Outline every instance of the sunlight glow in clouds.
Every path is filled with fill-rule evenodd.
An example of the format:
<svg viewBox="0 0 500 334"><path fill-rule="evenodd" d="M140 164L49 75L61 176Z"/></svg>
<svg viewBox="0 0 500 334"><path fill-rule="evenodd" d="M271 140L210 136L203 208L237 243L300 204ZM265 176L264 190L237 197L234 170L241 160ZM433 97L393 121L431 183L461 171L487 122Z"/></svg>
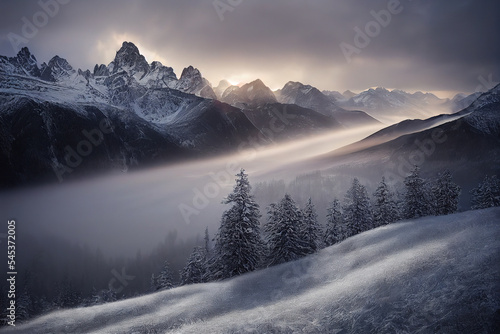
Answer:
<svg viewBox="0 0 500 334"><path fill-rule="evenodd" d="M124 40L135 43L150 62L157 60L173 68L178 75L189 65L196 67L214 85L224 78L234 82L249 82L259 78L273 89L281 87L288 81L297 81L314 86L321 90L360 91L372 86L393 87L404 90L473 92L480 83L478 77L488 78L491 74L493 81L500 81L500 43L494 43L495 31L500 31L499 2L490 0L434 1L402 1L404 9L348 64L339 47L340 42L352 43L355 35L354 27L363 27L375 18L369 13L387 8L388 0L315 1L308 2L277 0L271 2L263 0L246 1L226 15L226 19L221 23L211 1L193 0L189 1L157 0L140 1L132 0L113 0L101 1L90 0L86 1L72 1L60 9L58 13L27 45L40 62L47 61L57 54L66 58L74 68L92 69L96 63L109 63ZM6 36L12 32L21 33L22 17L31 17L41 10L37 0L29 1L3 1L0 16L0 36ZM12 46L7 38L0 38L0 55L14 56Z"/></svg>

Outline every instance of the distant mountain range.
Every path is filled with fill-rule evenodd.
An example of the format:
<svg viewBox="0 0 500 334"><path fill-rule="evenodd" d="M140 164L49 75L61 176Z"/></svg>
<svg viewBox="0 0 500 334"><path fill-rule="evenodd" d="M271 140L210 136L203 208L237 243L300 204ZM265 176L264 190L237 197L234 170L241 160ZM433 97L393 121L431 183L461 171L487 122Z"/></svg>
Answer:
<svg viewBox="0 0 500 334"><path fill-rule="evenodd" d="M122 171L147 165L236 151L250 142L265 145L276 141L292 139L320 132L342 130L364 125L381 125L379 121L397 112L394 94L405 96L410 101L422 101L434 105L442 101L430 94L412 94L378 89L368 91L364 94L323 92L311 86L296 82L289 82L280 90L273 92L260 79L241 86L232 86L224 80L214 89L197 68L190 66L184 69L179 79L172 68L155 61L149 64L133 43L124 42L111 63L96 65L93 70L76 70L64 59L58 56L40 65L27 48L23 48L15 57L0 56L0 186L10 186L40 181L59 181L100 170L117 170ZM460 96L453 103L462 105L472 101L472 97ZM398 115L407 118L413 114L406 109Z"/></svg>
<svg viewBox="0 0 500 334"><path fill-rule="evenodd" d="M469 191L479 183L485 175L500 175L500 84L496 87L481 95L469 106L458 113L441 115L422 120L407 120L385 128L358 142L307 162L303 170L326 170L335 175L342 175L348 179L356 176L369 180L377 180L384 176L392 183L401 183L404 178L414 165L419 165L424 176L431 179L445 169L451 170L459 184L463 186L462 201L464 207L468 207Z"/></svg>
<svg viewBox="0 0 500 334"><path fill-rule="evenodd" d="M478 98L481 93L477 92L470 95L464 94L457 94L453 99L442 99L431 93L416 92L414 93L408 93L401 90L389 90L380 87L373 89L369 89L358 94L348 91L341 93L334 91L323 91L323 94L329 98L336 105L348 110L358 109L363 111L380 121L387 124L393 124L408 119L425 119L440 114L444 114L457 112L467 107Z"/></svg>

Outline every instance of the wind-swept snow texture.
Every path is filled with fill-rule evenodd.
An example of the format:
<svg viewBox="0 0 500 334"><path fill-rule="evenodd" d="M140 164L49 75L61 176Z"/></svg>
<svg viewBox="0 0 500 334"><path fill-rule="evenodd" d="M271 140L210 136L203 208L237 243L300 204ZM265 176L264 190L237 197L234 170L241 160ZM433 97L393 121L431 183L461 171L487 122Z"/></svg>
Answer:
<svg viewBox="0 0 500 334"><path fill-rule="evenodd" d="M247 274L222 282L186 286L137 298L94 307L55 312L3 332L29 333L319 333L497 333L500 314L500 207L440 217L431 217L389 225L358 235L303 259Z"/></svg>

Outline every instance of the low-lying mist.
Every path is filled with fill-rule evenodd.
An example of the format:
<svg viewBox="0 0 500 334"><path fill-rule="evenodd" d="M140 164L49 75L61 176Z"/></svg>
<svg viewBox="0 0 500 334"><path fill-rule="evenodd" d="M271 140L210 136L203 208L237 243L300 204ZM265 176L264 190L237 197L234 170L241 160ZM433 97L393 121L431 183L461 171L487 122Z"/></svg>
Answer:
<svg viewBox="0 0 500 334"><path fill-rule="evenodd" d="M177 231L179 238L202 237L205 227L208 227L212 236L217 230L222 212L227 208L220 202L232 189L236 173L243 167L248 173L252 184L270 179L291 179L300 174L311 172L294 166L300 162L355 142L380 129L380 127L366 127L353 130L338 132L267 147L255 147L239 153L207 160L178 164L131 173L104 175L90 179L32 188L5 191L0 193L0 207L5 216L16 220L20 239L26 232L42 240L49 236L62 238L76 244L84 244L92 248L98 248L106 255L132 256L139 250L148 251L164 240L169 231Z"/></svg>

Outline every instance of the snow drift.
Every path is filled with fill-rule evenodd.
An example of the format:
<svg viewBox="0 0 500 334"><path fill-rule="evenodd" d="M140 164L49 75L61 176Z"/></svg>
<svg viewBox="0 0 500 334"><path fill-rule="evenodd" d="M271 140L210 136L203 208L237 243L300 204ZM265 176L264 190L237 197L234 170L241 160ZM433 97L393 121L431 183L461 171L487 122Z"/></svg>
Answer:
<svg viewBox="0 0 500 334"><path fill-rule="evenodd" d="M13 328L3 329L3 333L371 333L450 333L495 332L499 330L500 308L500 207L439 217L431 217L389 225L359 235L300 260L244 275L222 282L186 286L137 298L99 306L54 312Z"/></svg>

